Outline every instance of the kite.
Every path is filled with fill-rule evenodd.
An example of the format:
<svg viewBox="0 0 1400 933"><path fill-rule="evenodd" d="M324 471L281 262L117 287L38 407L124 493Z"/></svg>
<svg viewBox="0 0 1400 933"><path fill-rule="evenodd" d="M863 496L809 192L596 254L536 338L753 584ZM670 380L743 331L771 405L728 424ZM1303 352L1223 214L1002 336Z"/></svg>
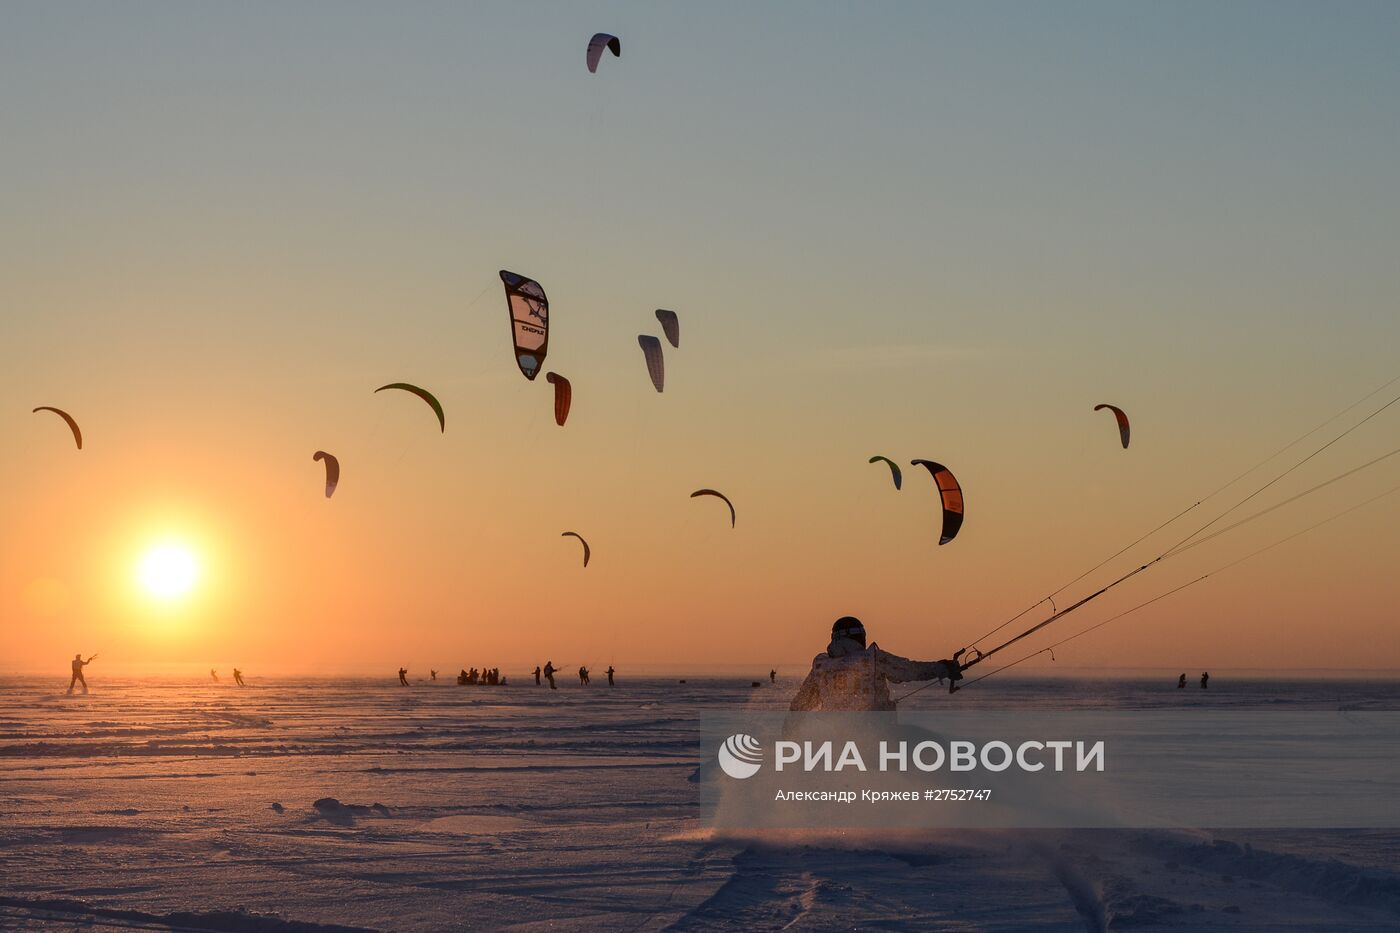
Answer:
<svg viewBox="0 0 1400 933"><path fill-rule="evenodd" d="M868 462L872 464L879 462L883 462L887 464L891 472L893 483L897 491L902 488L902 475L901 471L895 462L886 457L877 455L870 458Z"/></svg>
<svg viewBox="0 0 1400 933"><path fill-rule="evenodd" d="M33 409L31 413L37 413L41 411L48 411L58 415L66 422L72 433L78 450L82 449L83 444L81 431L74 418L65 411L55 407L47 406L40 406Z"/></svg>
<svg viewBox="0 0 1400 933"><path fill-rule="evenodd" d="M512 327L515 358L522 373L531 381L535 379L546 356L549 325L549 310L547 297L539 283L526 277L501 269L499 275L504 285Z"/></svg>
<svg viewBox="0 0 1400 933"><path fill-rule="evenodd" d="M675 348L679 348L680 332L678 315L674 311L658 309L655 313L658 320L669 343Z"/></svg>
<svg viewBox="0 0 1400 933"><path fill-rule="evenodd" d="M1129 446L1130 438L1130 424L1127 416L1122 409L1110 404L1097 404L1093 410L1097 411L1105 409L1111 410L1116 420L1119 430L1122 447L1126 450Z"/></svg>
<svg viewBox="0 0 1400 933"><path fill-rule="evenodd" d="M727 496L713 489L703 488L692 493L690 497L693 498L701 496L712 496L721 499L728 506L731 516L731 528L735 527L736 519L736 514L734 506Z"/></svg>
<svg viewBox="0 0 1400 933"><path fill-rule="evenodd" d="M313 461L324 461L325 467L325 498L331 498L338 484L340 473L340 466L338 460L334 455L318 450L313 454Z"/></svg>
<svg viewBox="0 0 1400 933"><path fill-rule="evenodd" d="M586 58L587 66L590 73L596 73L598 65L605 49L610 50L615 57L620 57L620 40L615 36L601 32L595 34L588 43Z"/></svg>
<svg viewBox="0 0 1400 933"><path fill-rule="evenodd" d="M405 383L392 383L380 387L374 391L377 393L389 389L395 389L405 391L417 396L432 408L440 424L440 430L445 433L445 416L442 406L434 395L426 390L414 385Z"/></svg>
<svg viewBox="0 0 1400 933"><path fill-rule="evenodd" d="M655 388L658 393L663 392L665 379L664 368L664 361L662 347L659 339L649 335L639 335L638 342L644 354L648 372Z"/></svg>
<svg viewBox="0 0 1400 933"><path fill-rule="evenodd" d="M583 549L583 565L585 568L588 566L591 555L591 550L589 544L581 535L576 532L571 531L562 532L560 536L571 536L575 537L581 542Z"/></svg>
<svg viewBox="0 0 1400 933"><path fill-rule="evenodd" d="M944 465L928 460L913 460L912 464L925 466L934 478L941 497L943 516L942 528L939 542L940 546L951 542L957 535L963 522L965 508L962 490L955 477Z"/></svg>
<svg viewBox="0 0 1400 933"><path fill-rule="evenodd" d="M572 392L570 380L551 371L546 376L547 381L555 387L554 399L554 407L556 424L563 427L568 417L571 404Z"/></svg>

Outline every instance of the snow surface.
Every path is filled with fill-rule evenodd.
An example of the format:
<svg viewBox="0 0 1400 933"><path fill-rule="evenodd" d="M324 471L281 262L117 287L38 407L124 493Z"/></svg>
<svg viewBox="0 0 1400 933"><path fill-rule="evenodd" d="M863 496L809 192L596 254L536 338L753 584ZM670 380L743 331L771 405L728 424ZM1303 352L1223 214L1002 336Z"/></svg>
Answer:
<svg viewBox="0 0 1400 933"><path fill-rule="evenodd" d="M494 929L710 930L819 929L1026 930L1400 930L1400 832L1061 831L926 833L799 832L716 836L697 823L697 719L715 710L784 707L797 682L751 688L748 679L667 678L559 689L459 687L441 681L405 689L385 682L249 681L250 687L169 680L105 681L93 670L91 695L64 697L65 680L0 679L0 929L163 929L236 931ZM906 705L926 709L982 703L1004 707L1159 708L1164 704L1327 708L1395 705L1400 692L1390 683L1213 681L1211 692L1163 690L1159 682L1007 680L978 694L924 691Z"/></svg>

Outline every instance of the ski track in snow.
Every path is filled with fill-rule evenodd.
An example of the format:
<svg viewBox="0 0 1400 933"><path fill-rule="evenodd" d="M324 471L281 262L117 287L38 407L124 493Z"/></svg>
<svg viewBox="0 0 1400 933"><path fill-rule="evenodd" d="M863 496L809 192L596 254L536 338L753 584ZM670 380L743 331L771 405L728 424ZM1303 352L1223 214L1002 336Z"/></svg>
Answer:
<svg viewBox="0 0 1400 933"><path fill-rule="evenodd" d="M929 834L845 831L720 835L697 824L697 780L715 780L697 745L699 716L740 707L782 708L796 683L751 689L747 680L622 680L620 688L471 688L293 681L249 686L151 680L104 682L95 677L91 695L68 698L47 679L0 679L0 929L298 931L467 929L1104 931L1400 929L1400 832L998 831ZM1295 684L1170 697L1180 703L1368 708L1400 699L1393 687L1328 683L1302 690ZM1008 681L993 695L1001 706L1152 708L1160 685ZM930 691L913 702L924 708L981 702Z"/></svg>

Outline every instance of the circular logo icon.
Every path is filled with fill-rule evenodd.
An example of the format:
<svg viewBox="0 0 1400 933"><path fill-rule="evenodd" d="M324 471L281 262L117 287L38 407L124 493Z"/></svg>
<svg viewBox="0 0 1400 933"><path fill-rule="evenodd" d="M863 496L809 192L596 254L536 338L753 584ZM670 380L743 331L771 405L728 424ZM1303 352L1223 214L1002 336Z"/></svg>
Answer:
<svg viewBox="0 0 1400 933"><path fill-rule="evenodd" d="M718 751L718 759L722 770L731 778L744 779L751 777L760 769L763 757L761 745L754 737L746 734L735 734L726 739Z"/></svg>

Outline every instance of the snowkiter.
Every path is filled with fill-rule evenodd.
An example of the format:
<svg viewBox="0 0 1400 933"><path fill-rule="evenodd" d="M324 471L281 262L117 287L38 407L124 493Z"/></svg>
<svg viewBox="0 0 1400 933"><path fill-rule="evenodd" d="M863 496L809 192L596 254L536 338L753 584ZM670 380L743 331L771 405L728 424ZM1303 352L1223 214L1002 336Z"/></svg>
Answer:
<svg viewBox="0 0 1400 933"><path fill-rule="evenodd" d="M885 652L876 643L866 644L866 633L861 620L848 616L837 620L832 627L832 637L826 651L814 657L811 669L790 706L790 711L891 711L896 709L887 684L921 680L946 679L955 682L961 678L959 665L953 660L916 661Z"/></svg>
<svg viewBox="0 0 1400 933"><path fill-rule="evenodd" d="M80 653L75 655L71 663L71 678L67 693L72 695L75 685L81 683L83 695L88 693L88 687L84 675L84 667L95 659L95 654L84 661Z"/></svg>

